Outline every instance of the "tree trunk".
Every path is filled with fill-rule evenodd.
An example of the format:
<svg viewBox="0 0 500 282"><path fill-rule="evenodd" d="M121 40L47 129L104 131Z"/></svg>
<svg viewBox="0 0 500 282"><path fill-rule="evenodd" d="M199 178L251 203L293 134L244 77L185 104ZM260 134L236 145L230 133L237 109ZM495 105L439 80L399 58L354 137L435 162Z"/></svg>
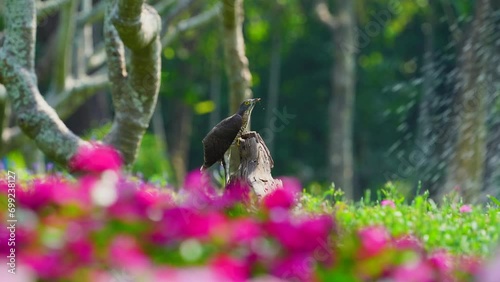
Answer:
<svg viewBox="0 0 500 282"><path fill-rule="evenodd" d="M239 154L241 157L241 164L236 173L232 175L228 185L240 181L249 185L249 186L255 193L258 199L260 199L277 188L282 186L282 181L273 179L271 173L274 163L270 153L264 142L258 133L251 131L242 135L242 139L246 140L240 144L239 150Z"/></svg>
<svg viewBox="0 0 500 282"><path fill-rule="evenodd" d="M183 101L177 99L172 102L175 109L173 116L175 120L172 124L173 128L172 128L169 140L169 147L171 159L174 169L177 186L181 186L185 177L188 165L187 161L188 159L190 144L190 139L192 131L192 123L193 113L191 107L185 104Z"/></svg>
<svg viewBox="0 0 500 282"><path fill-rule="evenodd" d="M243 0L222 0L223 5L222 10L223 38L224 59L225 67L229 85L229 105L230 113L235 113L239 107L240 103L244 100L252 97L252 92L250 87L251 83L251 75L248 64L248 60L245 54L245 43L242 29L244 17ZM229 175L235 173L238 169L240 157L236 146L232 145L230 149L229 168ZM250 127L250 120L248 123L248 130Z"/></svg>
<svg viewBox="0 0 500 282"><path fill-rule="evenodd" d="M486 117L486 102L491 81L491 74L487 71L488 63L491 58L491 47L489 41L492 37L492 28L490 19L491 7L489 0L477 0L475 7L475 13L468 37L464 39L459 59L459 72L456 89L458 94L455 105L457 136L456 142L449 169L448 177L444 192L448 192L455 188L460 192L466 202L474 202L478 200L480 193L484 186L484 178L486 159L486 142L487 138Z"/></svg>
<svg viewBox="0 0 500 282"><path fill-rule="evenodd" d="M357 46L357 37L355 32L356 22L354 1L335 0L334 5L336 13L332 15L325 0L318 0L316 7L316 12L319 18L331 31L333 44L333 63L331 78L331 84L332 91L329 105L328 116L329 125L328 134L328 151L330 178L337 186L343 190L347 199L354 199L353 174L353 151L352 147L353 137L353 118L356 75L355 54Z"/></svg>
<svg viewBox="0 0 500 282"><path fill-rule="evenodd" d="M444 174L439 165L442 161L443 151L444 146L437 140L439 139L438 132L442 129L444 118L439 116L440 112L438 108L440 103L440 96L436 93L437 86L436 79L440 74L435 62L434 39L435 20L431 9L428 22L424 23L422 27L425 38L424 49L425 47L423 62L422 74L423 78L422 91L422 96L420 100L418 122L418 127L415 156L420 156L416 160L416 165L418 169L417 180L422 181L421 185L424 189L429 191L432 196L436 195L441 186Z"/></svg>
<svg viewBox="0 0 500 282"><path fill-rule="evenodd" d="M500 197L500 168L500 86L500 3L497 1L492 3L495 17L493 18L494 26L493 39L495 52L490 61L490 70L493 76L492 89L488 93L488 133L485 175L485 189L483 193L491 195L495 197Z"/></svg>

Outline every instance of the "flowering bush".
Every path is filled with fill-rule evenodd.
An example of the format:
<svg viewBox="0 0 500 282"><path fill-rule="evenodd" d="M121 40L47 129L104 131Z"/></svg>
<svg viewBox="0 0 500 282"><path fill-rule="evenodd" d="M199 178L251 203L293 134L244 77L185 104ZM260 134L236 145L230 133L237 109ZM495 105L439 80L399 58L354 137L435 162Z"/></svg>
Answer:
<svg viewBox="0 0 500 282"><path fill-rule="evenodd" d="M25 183L18 183L16 191L16 242L17 271L22 275L7 277L10 282L16 277L25 281L108 281L122 277L134 281L383 281L468 281L480 270L478 258L454 255L442 250L426 251L420 240L410 235L393 237L383 226L364 227L354 232L340 229L332 214L310 214L296 207L300 185L294 179L283 179L284 187L271 193L258 203L244 184L236 183L221 193L212 186L205 176L197 172L189 173L183 188L175 194L171 189L163 189L120 174L120 158L113 149L98 147L86 148L76 155L72 163L73 170L86 172L75 180L51 175ZM0 251L4 260L12 248L6 244L9 233L4 227L0 232ZM2 181L0 201L3 205L7 203L7 183ZM3 207L0 219L5 223L8 216Z"/></svg>

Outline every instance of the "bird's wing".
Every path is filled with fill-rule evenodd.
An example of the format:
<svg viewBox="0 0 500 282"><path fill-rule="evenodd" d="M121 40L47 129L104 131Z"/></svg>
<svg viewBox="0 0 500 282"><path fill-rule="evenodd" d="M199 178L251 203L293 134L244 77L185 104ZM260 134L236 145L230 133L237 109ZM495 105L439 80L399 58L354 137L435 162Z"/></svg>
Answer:
<svg viewBox="0 0 500 282"><path fill-rule="evenodd" d="M209 167L215 163L223 158L225 152L228 150L242 126L242 117L236 114L223 120L212 129L202 141L204 148L204 166Z"/></svg>

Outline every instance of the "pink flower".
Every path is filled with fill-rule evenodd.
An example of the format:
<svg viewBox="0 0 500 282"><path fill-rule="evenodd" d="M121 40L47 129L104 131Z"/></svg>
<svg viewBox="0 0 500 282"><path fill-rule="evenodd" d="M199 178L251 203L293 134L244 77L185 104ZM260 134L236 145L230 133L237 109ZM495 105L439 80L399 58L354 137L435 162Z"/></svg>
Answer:
<svg viewBox="0 0 500 282"><path fill-rule="evenodd" d="M77 263L81 265L82 264L89 264L93 262L94 253L93 249L93 245L89 242L85 240L81 239L81 240L72 241L67 244L67 250L74 258Z"/></svg>
<svg viewBox="0 0 500 282"><path fill-rule="evenodd" d="M143 252L140 248L136 240L132 237L122 235L114 238L109 248L109 256L108 258L112 265L119 268L128 269L132 268L139 269L145 269L150 267L149 259Z"/></svg>
<svg viewBox="0 0 500 282"><path fill-rule="evenodd" d="M385 199L387 200L383 200L381 203L381 206L388 206L394 208L396 207L394 202L391 200Z"/></svg>
<svg viewBox="0 0 500 282"><path fill-rule="evenodd" d="M297 254L288 256L277 262L271 269L271 273L276 276L287 281L316 281L314 273L314 269L316 262L313 256L305 254Z"/></svg>
<svg viewBox="0 0 500 282"><path fill-rule="evenodd" d="M468 213L472 212L472 207L469 205L462 205L459 210L461 214L462 213Z"/></svg>
<svg viewBox="0 0 500 282"><path fill-rule="evenodd" d="M200 210L202 210L213 207L214 201L218 197L217 192L213 186L211 185L209 177L199 171L192 171L186 176L183 189L181 191L186 194L186 200L184 204L188 207L191 207Z"/></svg>
<svg viewBox="0 0 500 282"><path fill-rule="evenodd" d="M244 262L231 257L227 255L217 255L211 263L212 267L223 277L224 277L229 281L237 282L239 281L243 282L248 280L250 273L250 266Z"/></svg>
<svg viewBox="0 0 500 282"><path fill-rule="evenodd" d="M260 226L254 219L250 218L241 218L230 223L230 229L231 233L230 238L230 242L233 242L237 244L251 244L253 241L255 239L262 235L262 231Z"/></svg>
<svg viewBox="0 0 500 282"><path fill-rule="evenodd" d="M308 218L293 218L290 216L279 221L272 221L265 224L264 228L270 235L274 237L290 252L311 252L317 249L324 250L328 246L329 235L333 228L333 221L331 217L325 215L323 216ZM325 250L328 254L330 250Z"/></svg>
<svg viewBox="0 0 500 282"><path fill-rule="evenodd" d="M245 183L239 181L234 183L229 184L225 189L222 196L218 198L217 202L214 204L218 208L222 208L222 209L231 207L239 203L248 203L250 199L250 191L249 186Z"/></svg>
<svg viewBox="0 0 500 282"><path fill-rule="evenodd" d="M68 277L71 271L68 267L68 265L64 258L62 253L54 251L50 251L46 253L25 253L24 256L23 262L27 264L36 274L40 278L45 280L52 281L60 279L64 277Z"/></svg>
<svg viewBox="0 0 500 282"><path fill-rule="evenodd" d="M199 267L171 268L164 267L157 269L154 273L154 278L150 281L157 281L180 282L196 281L211 282L220 282L233 281L222 275L217 270L212 267L201 266ZM109 279L102 281L110 281Z"/></svg>
<svg viewBox="0 0 500 282"><path fill-rule="evenodd" d="M428 256L427 260L430 266L436 271L436 275L439 277L438 281L453 281L453 267L454 259L452 255L445 250L437 250L432 253Z"/></svg>
<svg viewBox="0 0 500 282"><path fill-rule="evenodd" d="M50 180L46 181L40 179L36 179L30 187L23 189L18 186L16 190L20 205L21 205L34 210L38 210L43 208L50 204L55 197L54 193L56 193L59 189L63 190L67 188L61 186L59 182ZM56 192L53 192L55 188Z"/></svg>
<svg viewBox="0 0 500 282"><path fill-rule="evenodd" d="M189 238L198 238L203 239L213 235L216 230L226 223L226 219L223 214L217 213L212 213L204 214L199 212L194 209L175 207L164 211L161 221L156 224L154 232L152 234L152 240L158 243L164 243L173 240L179 240Z"/></svg>
<svg viewBox="0 0 500 282"><path fill-rule="evenodd" d="M67 185L63 187L57 188L54 197L54 202L60 205L75 205L84 210L88 210L92 207L91 205L90 190L93 186L95 184L96 178L92 176L83 176L78 181L77 185Z"/></svg>
<svg viewBox="0 0 500 282"><path fill-rule="evenodd" d="M361 241L361 246L358 253L361 258L367 258L375 256L379 254L387 247L389 242L390 236L386 229L383 227L377 226L373 226L362 229L358 231L358 235Z"/></svg>
<svg viewBox="0 0 500 282"><path fill-rule="evenodd" d="M292 191L288 190L284 188L278 188L267 195L263 197L262 202L263 206L267 209L269 210L275 208L280 208L289 209L293 206L295 202L295 198Z"/></svg>
<svg viewBox="0 0 500 282"><path fill-rule="evenodd" d="M299 181L295 178L288 177L279 178L282 182L282 186L276 189L263 197L262 201L263 207L269 210L276 208L281 208L288 209L292 208L295 203L300 192L302 187Z"/></svg>
<svg viewBox="0 0 500 282"><path fill-rule="evenodd" d="M80 146L77 151L72 157L69 162L70 170L75 171L89 172L98 173L102 172L106 170L114 170L116 171L120 169L123 163L120 153L110 146L96 143L93 143L89 145Z"/></svg>
<svg viewBox="0 0 500 282"><path fill-rule="evenodd" d="M458 258L458 270L461 272L471 275L476 275L479 273L481 266L482 260L477 257L465 255L463 255ZM478 280L476 281L480 281L482 280Z"/></svg>
<svg viewBox="0 0 500 282"><path fill-rule="evenodd" d="M412 250L420 254L423 254L425 250L422 243L419 239L412 235L403 235L398 237L393 240L394 246L399 250Z"/></svg>
<svg viewBox="0 0 500 282"><path fill-rule="evenodd" d="M397 282L429 282L434 281L434 274L432 268L424 262L421 261L416 263L407 265L397 266L393 271L392 276L391 274L392 281Z"/></svg>

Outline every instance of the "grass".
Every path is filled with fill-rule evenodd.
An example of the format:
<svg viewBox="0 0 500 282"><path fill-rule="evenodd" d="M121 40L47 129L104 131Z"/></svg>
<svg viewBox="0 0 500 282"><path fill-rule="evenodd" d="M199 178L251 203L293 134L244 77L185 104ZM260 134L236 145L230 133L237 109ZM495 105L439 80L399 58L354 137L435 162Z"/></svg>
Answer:
<svg viewBox="0 0 500 282"><path fill-rule="evenodd" d="M394 236L407 234L417 236L428 250L443 249L455 254L474 255L485 257L493 253L498 245L500 230L500 208L498 199L490 197L491 203L484 205L475 205L470 212L460 212L461 200L453 201L446 199L439 205L429 198L427 191L422 195L417 196L410 202L396 192L394 187L388 185L383 190L377 201L364 200L354 203L349 203L342 200L342 192L333 188L319 197L304 192L300 200L299 209L308 212L321 212L334 213L338 224L341 229L353 232L361 227L376 225L383 225ZM393 200L395 207L380 205L382 198Z"/></svg>

